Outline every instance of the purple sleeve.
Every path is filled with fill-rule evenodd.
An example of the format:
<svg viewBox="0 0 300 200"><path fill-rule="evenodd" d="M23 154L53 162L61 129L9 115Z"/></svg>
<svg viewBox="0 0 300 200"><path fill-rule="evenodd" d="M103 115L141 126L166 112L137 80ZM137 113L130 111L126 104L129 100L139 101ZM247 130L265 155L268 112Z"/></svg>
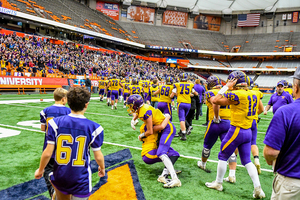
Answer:
<svg viewBox="0 0 300 200"><path fill-rule="evenodd" d="M273 148L273 149L280 150L284 142L286 136L286 132L285 125L284 115L281 109L280 109L276 111L266 133L265 139L264 140L264 144L265 144Z"/></svg>
<svg viewBox="0 0 300 200"><path fill-rule="evenodd" d="M94 136L93 140L91 144L91 147L93 151L97 151L100 150L103 143L104 137L104 132L102 127L100 125L94 132L93 134Z"/></svg>
<svg viewBox="0 0 300 200"><path fill-rule="evenodd" d="M53 119L51 119L48 124L46 136L47 140L47 143L54 144L55 144L56 139L55 138L56 133L57 129L56 129L52 126L56 126L56 125Z"/></svg>
<svg viewBox="0 0 300 200"><path fill-rule="evenodd" d="M238 101L239 103L239 98L235 93L229 92L227 94L226 92L224 96L231 101Z"/></svg>
<svg viewBox="0 0 300 200"><path fill-rule="evenodd" d="M46 117L45 110L42 110L40 113L40 123L42 124L46 124Z"/></svg>
<svg viewBox="0 0 300 200"><path fill-rule="evenodd" d="M209 91L205 93L205 98L208 99L214 96L215 96L213 92Z"/></svg>
<svg viewBox="0 0 300 200"><path fill-rule="evenodd" d="M153 111L149 110L145 113L144 118L144 120L147 120L151 115L152 117L152 112Z"/></svg>
<svg viewBox="0 0 300 200"><path fill-rule="evenodd" d="M273 103L272 101L273 97L272 99L273 95L272 95L268 103L268 105L271 105L272 107Z"/></svg>

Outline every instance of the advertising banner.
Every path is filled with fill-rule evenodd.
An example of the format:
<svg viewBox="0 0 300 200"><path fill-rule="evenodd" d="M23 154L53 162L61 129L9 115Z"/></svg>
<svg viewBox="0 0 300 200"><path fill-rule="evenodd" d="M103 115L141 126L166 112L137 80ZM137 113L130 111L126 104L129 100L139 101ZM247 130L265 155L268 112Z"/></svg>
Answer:
<svg viewBox="0 0 300 200"><path fill-rule="evenodd" d="M105 14L115 20L119 20L119 5L115 3L108 3L100 1L97 1L96 5L96 9L101 12Z"/></svg>
<svg viewBox="0 0 300 200"><path fill-rule="evenodd" d="M12 76L0 76L0 86L9 85L27 85L37 86L56 85L68 85L68 80L64 78L52 78L34 77L30 77Z"/></svg>
<svg viewBox="0 0 300 200"><path fill-rule="evenodd" d="M298 15L299 17L299 12L293 12L292 24L293 23L297 23L299 18Z"/></svg>
<svg viewBox="0 0 300 200"><path fill-rule="evenodd" d="M171 11L167 10L169 11L165 11L163 15L163 24L165 25L169 25L185 27L187 26L188 14L189 13L175 11Z"/></svg>
<svg viewBox="0 0 300 200"><path fill-rule="evenodd" d="M138 22L151 23L153 24L154 20L155 9L151 8L136 6L129 6L127 10L127 19Z"/></svg>
<svg viewBox="0 0 300 200"><path fill-rule="evenodd" d="M194 23L193 28L196 29L202 29L214 31L218 31L220 30L221 22L221 17L217 17L202 15L200 14L194 18Z"/></svg>

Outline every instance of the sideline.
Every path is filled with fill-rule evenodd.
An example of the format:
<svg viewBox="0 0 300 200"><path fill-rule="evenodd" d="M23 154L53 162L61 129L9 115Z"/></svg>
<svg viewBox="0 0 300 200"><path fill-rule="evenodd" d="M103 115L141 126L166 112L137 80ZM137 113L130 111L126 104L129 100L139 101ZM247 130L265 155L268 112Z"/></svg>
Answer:
<svg viewBox="0 0 300 200"><path fill-rule="evenodd" d="M24 130L35 132L43 133L44 135L44 131L32 129L20 127L10 125L0 124L0 126L12 128ZM138 147L131 146L114 143L108 142L103 141L105 142L102 143L106 144L122 147L130 148L131 149L142 150L142 148ZM201 158L190 156L186 156L181 154L180 157L186 158L189 159L200 160ZM272 172L274 171L267 169L261 169L261 171ZM208 159L208 162L218 163L218 161L214 160L212 160ZM244 166L242 165L237 165L239 167L243 167L244 169Z"/></svg>

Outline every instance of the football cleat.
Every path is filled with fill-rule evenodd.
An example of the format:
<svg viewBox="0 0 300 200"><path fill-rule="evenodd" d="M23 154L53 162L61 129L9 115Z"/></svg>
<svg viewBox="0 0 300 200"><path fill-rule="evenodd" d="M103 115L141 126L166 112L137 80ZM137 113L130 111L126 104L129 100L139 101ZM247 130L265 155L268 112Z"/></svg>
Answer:
<svg viewBox="0 0 300 200"><path fill-rule="evenodd" d="M123 108L126 108L126 105L124 105Z"/></svg>
<svg viewBox="0 0 300 200"><path fill-rule="evenodd" d="M163 187L167 188L180 187L181 185L181 183L179 179L177 178L173 178L175 179L171 179L171 181L170 181L165 184L164 185Z"/></svg>
<svg viewBox="0 0 300 200"><path fill-rule="evenodd" d="M214 190L222 191L223 189L222 183L218 183L217 181L212 181L214 182L209 183L211 182L206 182L205 185L209 188L216 189Z"/></svg>
<svg viewBox="0 0 300 200"><path fill-rule="evenodd" d="M253 198L259 199L264 198L265 198L265 194L261 188L261 186L259 186L255 188L253 192Z"/></svg>
<svg viewBox="0 0 300 200"><path fill-rule="evenodd" d="M202 165L202 161L201 160L197 162L198 167L208 173L211 173L211 170L205 168L207 167Z"/></svg>
<svg viewBox="0 0 300 200"><path fill-rule="evenodd" d="M180 139L181 140L185 141L187 138L186 139L186 134L181 133L183 134L182 135Z"/></svg>
<svg viewBox="0 0 300 200"><path fill-rule="evenodd" d="M190 135L192 130L194 129L192 128L194 127L190 126L189 127L187 130L187 135Z"/></svg>
<svg viewBox="0 0 300 200"><path fill-rule="evenodd" d="M167 173L166 175L160 175L157 180L158 182L166 184L167 183L171 181L171 180L166 177L168 177Z"/></svg>
<svg viewBox="0 0 300 200"><path fill-rule="evenodd" d="M114 106L114 109L117 109L117 106Z"/></svg>
<svg viewBox="0 0 300 200"><path fill-rule="evenodd" d="M182 171L180 170L175 170L175 173L178 174L182 173ZM167 174L170 175L170 173Z"/></svg>
<svg viewBox="0 0 300 200"><path fill-rule="evenodd" d="M236 181L236 177L234 176L229 176L223 179L223 180L230 183L235 183Z"/></svg>
<svg viewBox="0 0 300 200"><path fill-rule="evenodd" d="M197 162L197 165L200 169L205 170L206 168L207 167L202 165L202 161L201 160Z"/></svg>

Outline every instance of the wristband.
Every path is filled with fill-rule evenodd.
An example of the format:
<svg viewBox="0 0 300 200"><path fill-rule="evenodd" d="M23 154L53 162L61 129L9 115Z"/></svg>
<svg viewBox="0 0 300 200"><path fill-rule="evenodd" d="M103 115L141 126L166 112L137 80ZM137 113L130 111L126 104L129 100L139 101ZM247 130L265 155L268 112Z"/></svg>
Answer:
<svg viewBox="0 0 300 200"><path fill-rule="evenodd" d="M225 85L222 89L219 89L221 90L217 93L223 96L226 91L228 90L228 86Z"/></svg>

